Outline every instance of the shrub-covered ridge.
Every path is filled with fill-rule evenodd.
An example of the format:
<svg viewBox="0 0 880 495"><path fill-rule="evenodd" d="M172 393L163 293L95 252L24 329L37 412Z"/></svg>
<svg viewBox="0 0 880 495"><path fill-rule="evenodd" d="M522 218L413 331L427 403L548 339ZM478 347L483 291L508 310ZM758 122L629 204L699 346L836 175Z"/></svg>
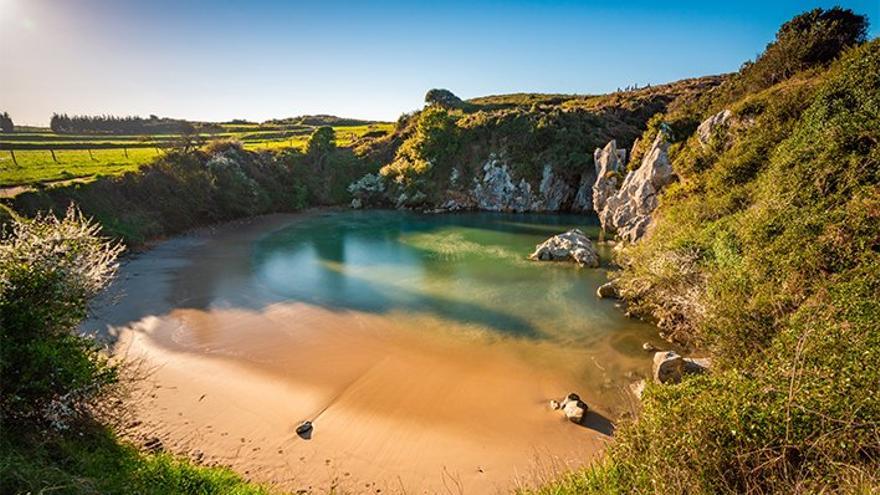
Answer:
<svg viewBox="0 0 880 495"><path fill-rule="evenodd" d="M545 487L541 493L873 493L880 488L880 368L874 365L880 358L880 173L880 40L863 43L865 21L852 22L852 13L835 9L806 14L786 24L765 54L698 102L679 102L648 126L670 121L675 137L669 153L679 181L664 191L649 236L620 252L618 284L632 311L654 319L677 339L711 351L717 364L712 374L692 377L676 385L648 385L638 419L622 424L604 462ZM795 46L817 46L816 39L843 39L836 47L847 51L835 62L836 53L805 57L810 63L795 64L797 72L778 72L794 62L776 55ZM700 143L693 125L723 109L731 110L730 125L720 127L707 143Z"/></svg>

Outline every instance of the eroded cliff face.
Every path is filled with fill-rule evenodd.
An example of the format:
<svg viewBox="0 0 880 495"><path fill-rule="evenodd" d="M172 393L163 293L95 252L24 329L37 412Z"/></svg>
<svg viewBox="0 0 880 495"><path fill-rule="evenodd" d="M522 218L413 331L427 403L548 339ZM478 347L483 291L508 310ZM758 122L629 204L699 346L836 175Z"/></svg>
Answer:
<svg viewBox="0 0 880 495"><path fill-rule="evenodd" d="M477 176L468 183L463 182L459 171L454 168L440 204L433 207L429 205L427 209L437 212L463 210L463 209L506 212L533 212L592 211L592 202L587 203L577 197L582 193L578 183L555 172L552 166L548 164L543 168L540 182L535 186L524 178L516 176L512 168L502 157L492 154L482 165ZM591 170L585 172L583 180L594 181L595 173Z"/></svg>

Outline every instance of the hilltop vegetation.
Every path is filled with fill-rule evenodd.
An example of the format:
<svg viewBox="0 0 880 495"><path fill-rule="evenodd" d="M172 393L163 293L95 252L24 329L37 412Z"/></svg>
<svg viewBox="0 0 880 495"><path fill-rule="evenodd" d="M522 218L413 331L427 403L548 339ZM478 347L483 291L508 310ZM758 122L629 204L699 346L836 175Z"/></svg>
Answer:
<svg viewBox="0 0 880 495"><path fill-rule="evenodd" d="M880 162L880 40L864 43L866 20L842 9L811 11L785 24L763 55L702 98L675 103L648 127L666 123L675 129L670 154L679 181L664 192L649 237L621 252L617 261L623 268L616 279L631 311L656 321L676 339L711 351L716 363L713 373L686 379L679 385L648 385L639 418L620 426L606 461L547 487L541 493L871 493L880 488L880 389L880 370L868 364L880 360ZM729 125L720 127L706 146L693 134L694 124L724 109L731 110Z"/></svg>
<svg viewBox="0 0 880 495"><path fill-rule="evenodd" d="M721 82L723 77L706 77L599 96L517 94L479 98L463 102L446 90L430 90L426 96L427 107L422 111L400 118L394 134L386 139L395 144L395 153L385 155L391 162L379 171L389 184L388 193L390 202L403 193L410 199L409 207L438 205L450 197L465 196L473 179L481 177L483 165L495 157L510 168L514 182L524 178L537 191L546 167L575 189L584 176L593 173L592 150L613 139L627 147L643 132L649 119L678 98L707 91ZM457 176L456 184L450 183L450 176Z"/></svg>

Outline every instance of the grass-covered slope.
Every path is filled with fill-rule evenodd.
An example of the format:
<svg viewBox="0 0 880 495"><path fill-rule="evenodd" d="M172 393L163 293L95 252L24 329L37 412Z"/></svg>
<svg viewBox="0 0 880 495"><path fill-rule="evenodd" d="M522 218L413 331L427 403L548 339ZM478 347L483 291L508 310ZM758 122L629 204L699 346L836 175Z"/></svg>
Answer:
<svg viewBox="0 0 880 495"><path fill-rule="evenodd" d="M90 182L44 188L22 193L7 201L15 212L31 218L44 211L63 213L70 204L75 204L86 214L99 222L107 235L123 239L128 244L134 245L208 224L267 213L293 211L309 206L337 204L348 201L347 184L377 166L373 163L359 157L350 149L337 147L333 127L322 127L315 131L302 150L292 149L281 152L252 152L233 142L215 142L200 150L169 153L137 171L117 176L102 176Z"/></svg>
<svg viewBox="0 0 880 495"><path fill-rule="evenodd" d="M0 133L0 186L29 185L76 178L90 179L100 176L120 175L150 164L180 147L181 134L92 133L56 133L46 129L38 131L20 130L9 133ZM310 135L320 127L332 126L339 146L349 146L368 138L383 136L393 128L390 123L360 121L327 116L307 116L258 124L241 122L218 124L199 124L197 139L206 141L229 140L239 141L244 149L255 151L268 151L303 150L307 145ZM205 126L211 126L211 133L204 132Z"/></svg>
<svg viewBox="0 0 880 495"><path fill-rule="evenodd" d="M679 182L664 192L649 237L621 252L618 282L633 311L655 320L678 339L703 347L715 356L714 372L673 385L648 385L639 418L621 426L604 462L543 488L542 493L876 493L880 488L880 369L880 260L880 39L847 50L840 58L826 47L837 40L838 53L864 39L864 20L854 23L851 12L836 10L810 12L785 25L763 56L700 101L682 102L657 120L679 125L670 154ZM722 109L733 111L729 126L718 129L707 147L684 129Z"/></svg>

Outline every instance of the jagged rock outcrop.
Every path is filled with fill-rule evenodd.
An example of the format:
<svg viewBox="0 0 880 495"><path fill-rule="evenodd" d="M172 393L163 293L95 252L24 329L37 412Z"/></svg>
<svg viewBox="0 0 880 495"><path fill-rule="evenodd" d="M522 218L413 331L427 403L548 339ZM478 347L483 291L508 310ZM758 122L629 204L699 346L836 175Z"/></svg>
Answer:
<svg viewBox="0 0 880 495"><path fill-rule="evenodd" d="M532 192L530 184L524 179L514 182L507 165L493 156L484 164L482 180L475 178L473 187L471 191L475 201L479 209L491 211L509 211L520 212L536 210L537 202Z"/></svg>
<svg viewBox="0 0 880 495"><path fill-rule="evenodd" d="M678 383L682 378L684 371L684 360L680 355L672 351L655 353L653 360L653 378L656 383Z"/></svg>
<svg viewBox="0 0 880 495"><path fill-rule="evenodd" d="M580 266L599 267L599 257L589 238L580 229L573 229L562 234L554 236L537 246L535 251L530 255L528 259L539 261L574 261Z"/></svg>
<svg viewBox="0 0 880 495"><path fill-rule="evenodd" d="M657 194L674 179L674 175L668 155L668 142L665 132L661 130L644 156L638 169L628 173L619 190L609 195L616 185L616 175L608 173L607 169L612 162L613 155L607 153L617 148L612 145L613 141L603 150L596 150L597 166L603 167L594 187L594 204L603 228L615 231L620 238L629 242L635 242L644 235L651 220L651 214L657 205Z"/></svg>
<svg viewBox="0 0 880 495"><path fill-rule="evenodd" d="M571 200L574 190L565 180L561 175L554 173L551 165L545 165L542 174L542 180L539 187L539 191L542 197L543 208L548 211L559 211L565 208Z"/></svg>
<svg viewBox="0 0 880 495"><path fill-rule="evenodd" d="M593 211L593 186L596 181L596 171L590 166L583 174L573 201L571 209L578 212L586 212Z"/></svg>
<svg viewBox="0 0 880 495"><path fill-rule="evenodd" d="M725 109L710 117L703 121L697 128L697 137L702 148L706 148L710 143L713 137L720 128L729 126L732 111Z"/></svg>
<svg viewBox="0 0 880 495"><path fill-rule="evenodd" d="M508 165L496 156L491 155L482 168L483 172L482 178L475 178L470 193L473 199L472 203L481 210L522 212L531 211L558 211L566 209L569 205L575 192L573 187L560 175L554 172L550 165L545 166L542 173L542 179L537 191L533 190L532 185L524 179L515 180ZM451 186L454 181L450 178Z"/></svg>
<svg viewBox="0 0 880 495"><path fill-rule="evenodd" d="M595 173L596 179L591 188L593 205L593 208L600 216L605 209L608 199L614 195L617 191L618 175L625 167L626 150L618 150L615 140L611 140L605 147L601 149L597 148L594 153Z"/></svg>

